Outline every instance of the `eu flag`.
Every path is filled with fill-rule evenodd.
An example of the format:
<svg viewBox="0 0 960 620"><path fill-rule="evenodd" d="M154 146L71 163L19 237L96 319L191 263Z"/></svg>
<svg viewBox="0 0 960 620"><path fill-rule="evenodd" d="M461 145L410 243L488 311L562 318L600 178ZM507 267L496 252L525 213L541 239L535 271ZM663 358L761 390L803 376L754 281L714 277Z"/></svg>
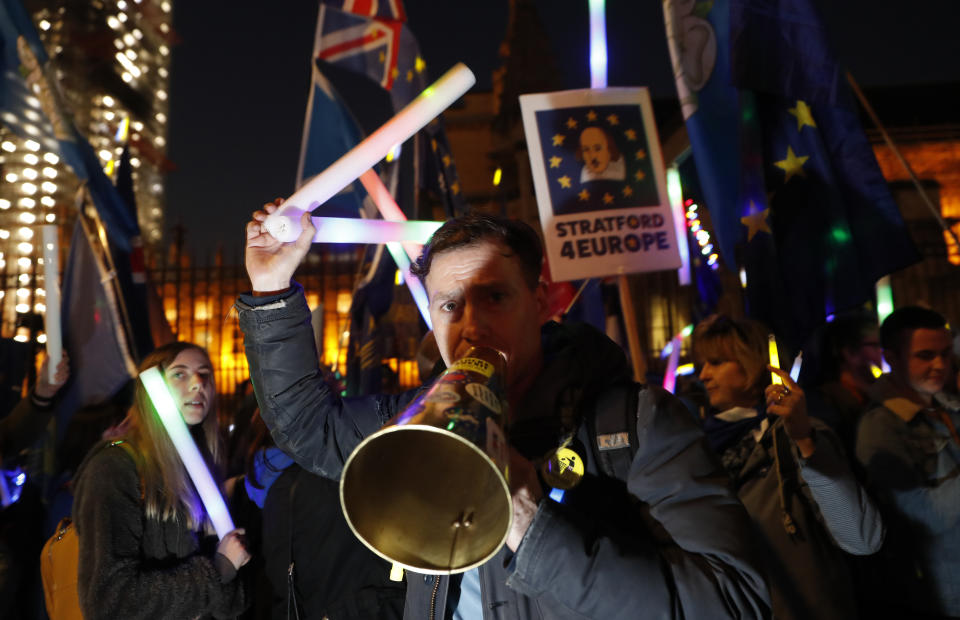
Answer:
<svg viewBox="0 0 960 620"><path fill-rule="evenodd" d="M823 28L810 0L721 0L691 4L665 0L664 9L681 100L703 191L725 262L746 268L748 313L770 325L790 348L797 350L807 336L829 314L859 305L871 298L875 280L916 261L918 256L864 134L842 73L831 52Z"/></svg>

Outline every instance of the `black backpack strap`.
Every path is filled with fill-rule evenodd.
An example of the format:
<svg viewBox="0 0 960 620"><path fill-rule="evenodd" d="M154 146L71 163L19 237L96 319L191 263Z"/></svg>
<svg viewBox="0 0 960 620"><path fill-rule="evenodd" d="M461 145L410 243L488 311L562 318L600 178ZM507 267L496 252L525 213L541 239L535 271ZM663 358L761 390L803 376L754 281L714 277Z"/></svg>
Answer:
<svg viewBox="0 0 960 620"><path fill-rule="evenodd" d="M592 447L597 461L607 476L626 482L638 442L637 433L637 412L639 391L645 389L643 385L633 382L621 382L608 387L600 393L595 403L593 415L588 418Z"/></svg>

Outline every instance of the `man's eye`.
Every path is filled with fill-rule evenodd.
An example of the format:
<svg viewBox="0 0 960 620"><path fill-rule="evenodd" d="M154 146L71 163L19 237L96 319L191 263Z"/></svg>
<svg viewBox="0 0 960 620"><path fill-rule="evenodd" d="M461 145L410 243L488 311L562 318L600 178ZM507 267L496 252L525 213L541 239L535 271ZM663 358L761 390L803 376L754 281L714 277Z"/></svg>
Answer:
<svg viewBox="0 0 960 620"><path fill-rule="evenodd" d="M443 311L447 312L451 312L456 309L456 303L452 301L449 301L442 304L440 308Z"/></svg>

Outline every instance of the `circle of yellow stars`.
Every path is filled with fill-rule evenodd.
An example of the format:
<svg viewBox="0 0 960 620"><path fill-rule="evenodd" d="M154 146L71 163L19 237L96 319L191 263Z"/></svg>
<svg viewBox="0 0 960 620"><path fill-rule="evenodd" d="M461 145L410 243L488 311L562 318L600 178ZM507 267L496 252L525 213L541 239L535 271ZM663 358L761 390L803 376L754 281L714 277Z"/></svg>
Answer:
<svg viewBox="0 0 960 620"><path fill-rule="evenodd" d="M556 179L562 189L568 189L572 187L572 179L566 174ZM554 147L562 147L567 136L557 133L552 136L551 140ZM633 142L638 139L636 129L624 129L624 135L627 141ZM563 161L563 157L553 156L548 159L549 168L559 168ZM615 114L609 114L605 119L610 126L620 126L619 117ZM579 125L578 121L571 116L564 123L567 128L571 130L577 129ZM595 122L599 117L595 110L589 110L586 115L587 122ZM587 201L591 197L588 190L584 189L577 194L580 201ZM644 160L647 156L645 149L641 148L635 151L635 159ZM647 175L641 170L637 170L634 175L635 181L643 181ZM634 193L632 188L624 186L622 193L624 197L629 197ZM614 200L612 195L608 193L602 197L604 204L611 204Z"/></svg>

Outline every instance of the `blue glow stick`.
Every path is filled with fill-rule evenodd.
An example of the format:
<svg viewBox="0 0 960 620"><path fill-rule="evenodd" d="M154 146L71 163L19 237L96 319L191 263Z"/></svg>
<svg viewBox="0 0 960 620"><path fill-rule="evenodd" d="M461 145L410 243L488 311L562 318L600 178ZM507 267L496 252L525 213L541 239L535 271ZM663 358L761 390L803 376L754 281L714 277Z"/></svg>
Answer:
<svg viewBox="0 0 960 620"><path fill-rule="evenodd" d="M205 509L220 539L235 528L223 498L208 469L169 391L159 367L155 366L140 373L140 378L163 424L200 496Z"/></svg>

